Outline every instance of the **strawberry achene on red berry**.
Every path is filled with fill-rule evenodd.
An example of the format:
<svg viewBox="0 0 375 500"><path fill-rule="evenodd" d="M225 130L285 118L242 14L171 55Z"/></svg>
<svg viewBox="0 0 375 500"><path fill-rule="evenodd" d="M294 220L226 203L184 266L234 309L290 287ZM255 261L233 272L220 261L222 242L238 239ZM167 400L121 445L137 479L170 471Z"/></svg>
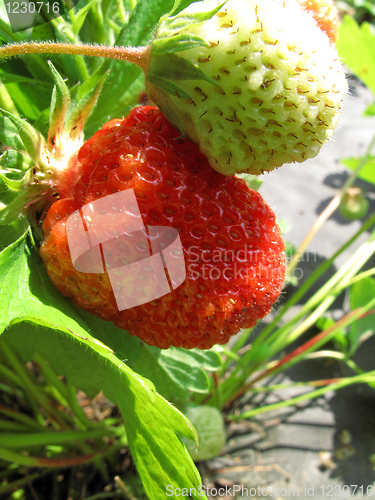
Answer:
<svg viewBox="0 0 375 500"><path fill-rule="evenodd" d="M179 134L156 108L145 106L134 109L126 119L109 122L81 147L72 165L80 174L68 197L60 199L51 206L43 225L45 239L41 249L41 255L51 279L64 295L68 296L80 307L116 324L149 344L164 348L172 346L209 348L215 344L223 344L243 328L251 327L269 312L281 291L285 271L284 246L274 214L258 193L249 189L243 180L219 174L212 169L197 145L187 140L178 139ZM119 312L107 273L81 273L74 269L69 249L66 226L67 219L73 212L103 197L132 188L145 226L167 226L177 230L182 244L186 269L186 279L178 288L156 300ZM122 259L121 251L114 246L114 252L118 251L118 260ZM134 287L139 286L130 279L127 286Z"/></svg>

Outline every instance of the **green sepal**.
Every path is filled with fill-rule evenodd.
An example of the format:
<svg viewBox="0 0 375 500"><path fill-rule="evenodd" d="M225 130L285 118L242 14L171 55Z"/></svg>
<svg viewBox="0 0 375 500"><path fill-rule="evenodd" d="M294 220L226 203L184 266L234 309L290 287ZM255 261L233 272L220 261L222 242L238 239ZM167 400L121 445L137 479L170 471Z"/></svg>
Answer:
<svg viewBox="0 0 375 500"><path fill-rule="evenodd" d="M237 177L245 181L245 182L249 188L256 191L259 190L259 189L263 182L263 180L260 180L259 176L245 173L243 174L237 174L236 177Z"/></svg>
<svg viewBox="0 0 375 500"><path fill-rule="evenodd" d="M22 190L18 196L9 204L0 211L0 225L6 225L18 219L22 216L24 208L34 199L41 195L47 188L41 184L31 186L26 190Z"/></svg>
<svg viewBox="0 0 375 500"><path fill-rule="evenodd" d="M76 98L73 104L73 112L69 117L66 124L66 129L71 131L71 136L74 141L82 132L85 124L96 103L101 90L109 72L107 72L99 78L96 78L96 73L78 90ZM91 88L88 88L88 82L90 82ZM84 87L85 92L81 92L83 87Z"/></svg>
<svg viewBox="0 0 375 500"><path fill-rule="evenodd" d="M50 61L48 61L53 77L55 84L53 91L51 103L51 108L49 123L48 142L48 146L52 146L53 138L58 132L63 130L67 112L69 108L71 99L69 90L63 79Z"/></svg>
<svg viewBox="0 0 375 500"><path fill-rule="evenodd" d="M33 164L30 158L17 151L11 149L5 151L0 157L0 166L5 167L6 172L12 172L12 170L16 174L29 169ZM4 171L0 170L3 174Z"/></svg>
<svg viewBox="0 0 375 500"><path fill-rule="evenodd" d="M219 84L209 76L204 73L202 69L190 61L175 54L160 54L151 52L151 60L147 75L148 80L151 81L152 75L157 75L169 80L204 80L216 86Z"/></svg>
<svg viewBox="0 0 375 500"><path fill-rule="evenodd" d="M17 180L9 178L0 171L0 180L6 185L9 190L13 192L17 192L28 186L30 182L32 172L30 168L21 179Z"/></svg>
<svg viewBox="0 0 375 500"><path fill-rule="evenodd" d="M189 13L186 8L175 16L164 18L163 17L156 32L156 39L173 36L178 30L181 30L193 24L200 24L212 18L225 4L228 0L225 0L210 10L201 10L207 4L215 4L217 3L210 0L207 2L198 2L188 5ZM192 6L196 6L196 12L192 11Z"/></svg>
<svg viewBox="0 0 375 500"><path fill-rule="evenodd" d="M173 82L159 75L153 73L149 75L149 82L161 89L172 96L182 98L186 98L190 99L192 97L189 93Z"/></svg>
<svg viewBox="0 0 375 500"><path fill-rule="evenodd" d="M182 1L183 0L175 0L174 4L171 10L166 14L160 18L160 22L169 17L177 10L180 5Z"/></svg>
<svg viewBox="0 0 375 500"><path fill-rule="evenodd" d="M35 164L42 168L42 170L48 168L43 159L42 152L45 145L45 140L43 136L32 126L26 121L12 114L5 110L1 109L0 108L0 112L4 114L13 124L16 128L18 132L19 136L22 141L23 145L20 149L24 148L31 158Z"/></svg>
<svg viewBox="0 0 375 500"><path fill-rule="evenodd" d="M152 101L156 102L162 113L181 133L181 138L185 138L187 134L184 124L180 116L174 107L172 101L166 92L159 87L155 85L150 82L148 82L147 90L149 97Z"/></svg>
<svg viewBox="0 0 375 500"><path fill-rule="evenodd" d="M191 34L185 33L187 34L180 34L172 36L172 37L157 39L153 42L152 47L153 53L166 53L181 52L197 46L209 46L209 42L202 37L198 35Z"/></svg>

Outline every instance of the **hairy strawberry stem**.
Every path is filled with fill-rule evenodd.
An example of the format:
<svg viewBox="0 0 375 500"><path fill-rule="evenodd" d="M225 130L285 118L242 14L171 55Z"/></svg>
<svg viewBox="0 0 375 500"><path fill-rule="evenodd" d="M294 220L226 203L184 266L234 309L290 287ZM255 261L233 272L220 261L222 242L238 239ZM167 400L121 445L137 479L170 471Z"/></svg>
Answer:
<svg viewBox="0 0 375 500"><path fill-rule="evenodd" d="M0 47L0 59L3 58L28 54L57 54L80 55L98 57L110 58L127 61L135 64L144 69L147 65L149 47L145 46L137 47L113 47L94 45L83 45L59 43L41 42L24 43L12 44Z"/></svg>

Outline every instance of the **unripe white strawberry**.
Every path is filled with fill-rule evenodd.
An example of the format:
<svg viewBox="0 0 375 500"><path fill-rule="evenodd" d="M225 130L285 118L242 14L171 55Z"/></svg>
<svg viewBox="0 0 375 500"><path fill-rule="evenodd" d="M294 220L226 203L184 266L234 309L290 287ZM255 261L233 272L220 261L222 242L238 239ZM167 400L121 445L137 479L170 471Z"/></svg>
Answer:
<svg viewBox="0 0 375 500"><path fill-rule="evenodd" d="M347 92L346 80L335 48L310 15L304 11L296 0L229 0L223 3L210 0L192 4L176 16L163 19L157 30L151 47L146 75L146 85L149 97L156 102L170 121L199 145L215 170L228 175L240 172L258 174L295 161L300 162L317 155L322 145L330 138L339 118L341 102Z"/></svg>

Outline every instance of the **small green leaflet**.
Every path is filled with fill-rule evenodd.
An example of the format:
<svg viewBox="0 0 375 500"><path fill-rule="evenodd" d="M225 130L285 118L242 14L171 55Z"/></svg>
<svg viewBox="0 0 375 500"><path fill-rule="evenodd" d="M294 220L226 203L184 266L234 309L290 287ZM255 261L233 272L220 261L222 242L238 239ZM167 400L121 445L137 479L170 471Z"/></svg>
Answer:
<svg viewBox="0 0 375 500"><path fill-rule="evenodd" d="M208 460L217 457L220 453L226 442L226 435L224 421L222 413L216 408L212 407L205 405L207 406L191 406L186 409L185 414L193 424L197 431L199 441L198 448L194 447L194 443L183 438L183 441L187 447L188 450L194 460Z"/></svg>
<svg viewBox="0 0 375 500"><path fill-rule="evenodd" d="M375 157L370 157L363 167L361 169L358 175L359 178L375 185ZM341 160L344 165L351 170L354 171L362 160L362 158L349 158L347 159Z"/></svg>
<svg viewBox="0 0 375 500"><path fill-rule="evenodd" d="M374 29L369 23L365 22L359 26L353 18L349 16L345 16L343 23L340 25L338 42L337 46L339 55L358 78L360 78L371 91L375 94L375 33Z"/></svg>

